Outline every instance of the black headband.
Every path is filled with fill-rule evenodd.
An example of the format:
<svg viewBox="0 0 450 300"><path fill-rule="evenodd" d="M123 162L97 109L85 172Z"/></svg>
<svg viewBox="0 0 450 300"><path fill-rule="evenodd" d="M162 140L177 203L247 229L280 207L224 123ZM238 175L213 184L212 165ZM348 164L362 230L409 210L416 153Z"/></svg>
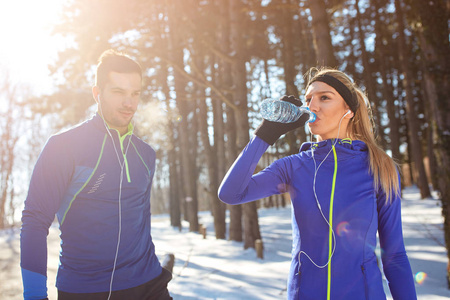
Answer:
<svg viewBox="0 0 450 300"><path fill-rule="evenodd" d="M350 108L352 112L356 113L357 110L359 106L358 100L356 95L350 91L350 89L344 84L341 81L330 75L324 74L315 77L309 82L308 86L313 82L318 81L323 82L334 88L343 98L344 100Z"/></svg>

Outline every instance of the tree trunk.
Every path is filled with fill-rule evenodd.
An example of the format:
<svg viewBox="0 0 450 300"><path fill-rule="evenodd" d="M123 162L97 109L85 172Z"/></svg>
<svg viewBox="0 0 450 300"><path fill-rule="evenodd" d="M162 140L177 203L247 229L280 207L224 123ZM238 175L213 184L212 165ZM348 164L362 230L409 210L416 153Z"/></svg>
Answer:
<svg viewBox="0 0 450 300"><path fill-rule="evenodd" d="M234 104L236 105L235 116L237 137L236 144L237 149L241 151L249 141L249 127L248 118L247 95L247 75L245 63L245 53L243 36L244 26L241 24L245 16L243 15L244 11L242 2L239 0L230 0L230 34L231 48L234 53L234 62L232 66L232 75L234 91ZM243 204L244 228L244 248L254 247L255 240L260 238L257 210L255 202Z"/></svg>
<svg viewBox="0 0 450 300"><path fill-rule="evenodd" d="M331 32L329 24L328 14L326 10L326 6L324 0L308 0L308 4L311 12L312 21L313 39L314 48L316 53L317 61L318 66L326 66L335 67L337 64L333 49L331 37Z"/></svg>
<svg viewBox="0 0 450 300"><path fill-rule="evenodd" d="M230 167L238 155L236 143L236 127L235 116L234 112L231 108L227 107L226 111L227 113L226 134L228 139L227 146L228 157L227 162L227 167ZM243 240L242 223L242 205L227 205L230 213L229 236L229 240L241 242Z"/></svg>
<svg viewBox="0 0 450 300"><path fill-rule="evenodd" d="M220 181L222 180L225 175L225 169L229 168L238 154L236 146L236 135L235 116L234 111L229 107L225 107L224 112L226 115L226 122L224 129L227 142L224 141L224 149L226 149L226 153L223 153L225 159L223 172ZM231 53L230 44L230 5L229 1L220 0L216 0L219 9L222 13L222 18L219 18L220 26L221 30L218 32L219 36L219 44L223 53L227 54ZM242 241L242 207L239 205L227 205L230 213L229 230L229 240ZM229 62L224 59L222 59L219 72L221 85L227 90L231 90L233 83L231 76L231 66ZM226 94L226 95L232 103L234 95L230 94Z"/></svg>
<svg viewBox="0 0 450 300"><path fill-rule="evenodd" d="M383 24L379 16L379 12L381 8L380 0L375 0L375 26L376 42L375 51L376 63L379 67L379 71L382 79L382 90L383 96L386 102L386 109L389 121L389 133L390 147L392 154L392 158L399 163L401 162L400 145L399 121L396 114L395 100L393 96L392 84L392 77L389 77L390 69L386 60L390 57L390 53L383 41L385 39L392 39L392 36L387 37L386 31L382 29L387 26Z"/></svg>
<svg viewBox="0 0 450 300"><path fill-rule="evenodd" d="M170 214L171 226L177 227L181 229L182 226L181 221L181 211L179 190L180 183L179 178L180 178L178 169L177 164L177 155L175 145L176 141L171 137L171 144L172 148L167 151L169 167L169 193L170 201L169 199L170 210ZM174 128L171 128L170 132L174 132Z"/></svg>
<svg viewBox="0 0 450 300"><path fill-rule="evenodd" d="M386 141L385 136L384 129L381 123L380 102L376 94L376 83L369 60L368 54L366 50L365 38L364 33L362 26L361 15L359 5L359 0L356 0L355 6L356 10L356 22L358 29L358 37L360 46L361 54L361 58L364 70L363 71L364 84L367 92L368 98L372 105L372 110L374 114L374 120L376 125L377 131L377 138L379 142L383 149L386 149Z"/></svg>
<svg viewBox="0 0 450 300"><path fill-rule="evenodd" d="M178 227L181 229L181 212L179 191L180 181L178 169L177 164L176 142L175 138L177 130L178 130L174 122L170 121L168 123L168 127L169 137L168 135L169 143L169 149L166 150L167 154L167 158L169 166L169 200L170 214L171 226ZM166 99L165 101L170 120L172 120L173 112L170 108L170 92L169 88L167 84L167 80L163 80L162 89ZM163 71L168 69L168 66L162 70L163 73L162 77L167 79L167 72Z"/></svg>
<svg viewBox="0 0 450 300"><path fill-rule="evenodd" d="M299 11L299 17L298 22L299 26L297 35L301 36L300 37L300 47L301 63L302 61L304 71L306 71L312 67L316 66L315 61L316 63L316 53L313 44L313 37L311 28L308 21L308 15L303 11ZM301 72L304 73L306 72Z"/></svg>
<svg viewBox="0 0 450 300"><path fill-rule="evenodd" d="M199 207L198 194L198 188L199 184L198 180L199 176L198 157L199 157L198 136L198 121L197 123L198 115L197 110L194 106L196 105L195 101L186 101L188 105L188 111L190 111L189 115L192 115L192 118L190 118L186 132L188 137L188 141L189 151L188 150L189 158L188 162L189 168L189 174L187 182L189 186L189 190L192 194L192 200L188 205L190 217L189 219L190 225L190 231L198 232L199 230L198 211Z"/></svg>
<svg viewBox="0 0 450 300"><path fill-rule="evenodd" d="M178 73L180 72L175 70L174 77L177 107L178 107L181 119L179 126L179 133L181 157L181 174L183 178L183 195L185 206L185 213L190 224L189 229L191 231L198 231L198 204L196 196L195 186L193 186L192 182L196 177L195 164L193 170L192 168L190 136L191 132L188 131L188 115L192 110L186 98L186 83L183 74ZM170 24L170 43L171 41L170 53L171 59L176 66L184 66L183 57L183 46L181 38L177 33L177 29L181 25L175 15L169 15L168 17ZM172 6L169 12L175 10ZM196 143L193 147L197 148Z"/></svg>
<svg viewBox="0 0 450 300"><path fill-rule="evenodd" d="M295 82L295 78L297 74L295 67L295 62L293 40L294 42L292 21L293 17L293 13L290 6L282 8L282 21L283 19L282 28L282 55L284 74L284 78L286 86L286 95L293 95L297 98L299 98L299 93ZM306 134L305 129L303 127L287 133L286 137L289 148L288 154L293 154L298 152L301 141L306 141ZM297 134L299 135L300 143L298 141Z"/></svg>
<svg viewBox="0 0 450 300"><path fill-rule="evenodd" d="M214 151L216 162L216 180L218 185L216 192L216 202L214 210L214 222L216 238L219 239L226 239L226 205L217 198L217 191L221 182L225 175L226 169L225 144L224 111L222 102L216 100L212 95L213 122L214 130L213 136L214 138ZM220 1L217 3L218 11L222 12L222 18L220 18L218 36L216 37L221 48L222 53L229 53L229 29L228 22L229 16L227 12L229 12L227 1ZM218 64L218 69L213 68L211 69L216 70L212 72L213 80L217 85L228 90L231 86L230 64L224 59L217 59L211 64L213 65ZM230 100L230 94L224 94Z"/></svg>
<svg viewBox="0 0 450 300"><path fill-rule="evenodd" d="M434 142L433 146L437 167L438 188L442 203L442 212L444 219L444 233L448 259L447 272L447 278L448 288L450 288L450 134L450 109L449 105L450 85L450 64L449 59L450 47L448 39L448 23L450 7L450 2L440 1L429 1L415 0L413 2L418 15L420 16L421 26L416 28L421 47L422 57L425 62L425 68L424 77L427 96L433 117L430 121L432 125Z"/></svg>
<svg viewBox="0 0 450 300"><path fill-rule="evenodd" d="M168 149L165 150L169 167L169 210L171 226L178 227L181 231L181 211L179 191L180 183L180 178L177 165L178 163L176 149L177 149L175 136L177 136L177 127L175 122L169 121L167 124L168 140ZM170 89L168 83L168 74L169 64L165 64L161 69L161 88L165 98L165 103L169 120L174 120L175 113L170 107ZM169 42L167 38L162 38L161 43L163 48L168 54L169 50ZM162 26L160 33L161 36L164 27Z"/></svg>
<svg viewBox="0 0 450 300"><path fill-rule="evenodd" d="M215 194L213 200L213 206L214 222L216 238L219 239L226 239L226 205L217 198L217 192L221 181L225 175L225 154L223 114L222 103L213 99L212 101L214 121L214 146L213 151L215 155L216 172L215 173L217 185L215 188Z"/></svg>
<svg viewBox="0 0 450 300"><path fill-rule="evenodd" d="M199 112L198 119L200 136L202 143L208 171L209 187L207 187L208 193L208 198L210 198L211 209L213 214L216 236L217 239L225 239L225 231L224 204L217 198L218 186L218 177L217 175L218 171L217 156L215 155L217 147L210 144L208 125L208 110L204 88L199 87L197 97ZM203 62L204 56L197 53L196 58L198 70L204 70ZM217 106L217 101L211 100L216 104L213 106Z"/></svg>
<svg viewBox="0 0 450 300"><path fill-rule="evenodd" d="M13 180L12 176L15 159L15 148L19 139L20 132L17 130L21 127L19 123L24 119L23 112L23 106L19 103L18 98L17 87L13 86L9 74L5 74L4 78L0 78L0 94L6 101L6 106L3 101L3 113L0 111L0 123L1 127L0 132L0 229L6 228L8 224L8 217L13 212L11 211L7 212L6 208L12 205L14 192ZM12 221L14 216L12 214Z"/></svg>
<svg viewBox="0 0 450 300"><path fill-rule="evenodd" d="M405 30L403 23L404 22L403 15L403 9L401 3L403 1L395 1L396 10L398 21L398 29L399 37L398 35L399 58L402 71L404 76L403 81L403 85L405 89L407 104L407 113L408 131L410 143L408 145L411 151L412 159L414 162L418 175L418 185L422 198L430 197L430 192L424 166L423 162L422 147L419 138L418 132L419 130L418 121L415 110L414 96L412 91L413 77L409 64L408 56L409 57L408 49L404 32Z"/></svg>

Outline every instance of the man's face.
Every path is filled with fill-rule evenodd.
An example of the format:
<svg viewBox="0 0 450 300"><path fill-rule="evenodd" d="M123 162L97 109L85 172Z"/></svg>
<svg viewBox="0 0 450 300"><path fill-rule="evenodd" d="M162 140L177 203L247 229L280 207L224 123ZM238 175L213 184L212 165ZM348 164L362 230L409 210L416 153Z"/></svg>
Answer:
<svg viewBox="0 0 450 300"><path fill-rule="evenodd" d="M118 130L121 135L125 134L128 130L128 126L136 111L140 100L141 86L141 76L137 73L124 73L110 72L108 76L108 80L103 89L100 90L99 87L94 87L93 92L98 104L98 111L110 127Z"/></svg>

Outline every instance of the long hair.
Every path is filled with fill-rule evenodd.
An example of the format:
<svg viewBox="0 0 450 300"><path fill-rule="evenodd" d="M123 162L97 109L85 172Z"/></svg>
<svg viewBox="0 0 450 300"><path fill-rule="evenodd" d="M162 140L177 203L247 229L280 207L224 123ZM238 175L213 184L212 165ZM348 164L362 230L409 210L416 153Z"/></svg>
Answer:
<svg viewBox="0 0 450 300"><path fill-rule="evenodd" d="M366 143L369 151L369 171L374 175L374 184L375 188L381 187L385 193L386 197L386 203L390 202L394 196L400 194L400 186L396 163L391 157L387 155L383 149L377 144L374 132L373 119L370 104L366 95L346 74L338 70L327 68L318 69L312 68L309 72L309 83L317 76L326 74L332 76L342 82L350 91L356 95L359 105L359 107L353 117L350 121L347 128L347 137L353 140L360 140Z"/></svg>

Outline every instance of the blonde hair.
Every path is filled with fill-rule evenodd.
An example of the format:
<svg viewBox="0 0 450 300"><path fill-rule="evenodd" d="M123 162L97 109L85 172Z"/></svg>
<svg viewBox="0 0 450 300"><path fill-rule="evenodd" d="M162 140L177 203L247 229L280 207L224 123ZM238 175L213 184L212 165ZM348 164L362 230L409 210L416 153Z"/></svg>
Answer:
<svg viewBox="0 0 450 300"><path fill-rule="evenodd" d="M347 129L347 136L353 140L361 140L367 145L369 152L369 170L374 177L374 187L377 188L381 187L386 195L386 204L395 196L400 194L400 186L397 168L396 164L392 158L386 154L384 150L377 144L374 129L372 114L370 104L366 95L346 74L338 70L329 68L312 68L309 72L309 82L313 81L314 77L326 74L335 78L344 84L357 98L359 106L349 123Z"/></svg>

